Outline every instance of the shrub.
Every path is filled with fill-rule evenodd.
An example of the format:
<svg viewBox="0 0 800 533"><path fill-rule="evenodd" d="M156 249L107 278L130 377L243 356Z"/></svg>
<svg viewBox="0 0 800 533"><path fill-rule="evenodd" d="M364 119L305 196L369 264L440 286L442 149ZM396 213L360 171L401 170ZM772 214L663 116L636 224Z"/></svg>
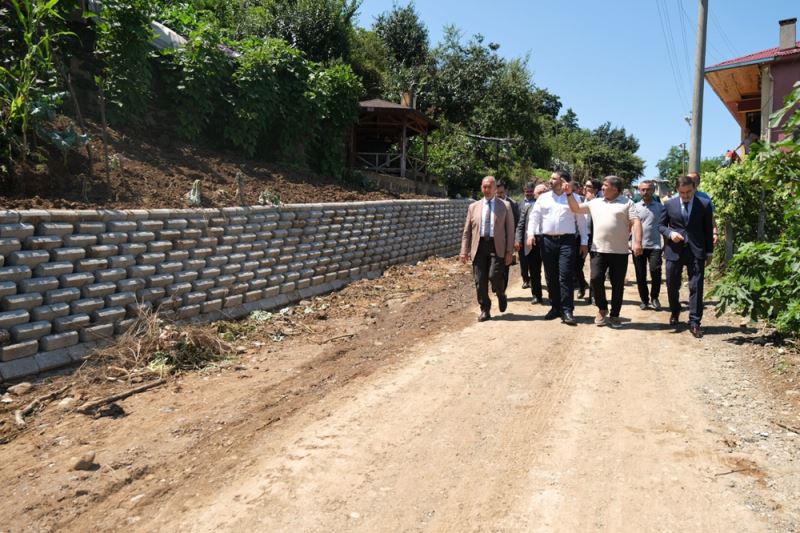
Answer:
<svg viewBox="0 0 800 533"><path fill-rule="evenodd" d="M149 61L152 50L153 33L150 25L151 17L149 0L103 0L101 15L97 20L97 36L96 53L102 64L104 90L109 109L109 117L115 123L125 123L138 122L144 116L151 93L152 70Z"/></svg>
<svg viewBox="0 0 800 533"><path fill-rule="evenodd" d="M175 113L177 120L176 130L179 136L188 140L195 140L206 130L215 114L220 115L226 106L225 96L229 88L232 69L231 62L219 46L221 42L218 32L212 26L206 25L191 33L185 46L175 50L163 50L165 91L171 110Z"/></svg>
<svg viewBox="0 0 800 533"><path fill-rule="evenodd" d="M261 155L284 151L295 140L301 138L310 108L306 95L309 66L298 50L279 39L267 39L262 41L256 40L247 41L233 77L233 88L229 97L231 108L224 130L225 138L235 146L251 156L257 153Z"/></svg>

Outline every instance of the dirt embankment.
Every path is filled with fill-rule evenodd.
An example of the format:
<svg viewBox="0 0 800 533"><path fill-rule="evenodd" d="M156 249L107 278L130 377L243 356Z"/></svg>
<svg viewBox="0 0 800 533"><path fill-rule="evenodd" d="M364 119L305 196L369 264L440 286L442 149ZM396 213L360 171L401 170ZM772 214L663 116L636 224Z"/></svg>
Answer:
<svg viewBox="0 0 800 533"><path fill-rule="evenodd" d="M109 131L110 180L106 181L101 130L93 123L90 127L94 164L90 167L85 148L70 153L65 164L61 154L53 149L41 164L33 164L24 171L25 194L10 194L10 187L0 191L0 209L61 208L65 209L98 208L140 209L188 207L186 196L195 180L199 180L203 207L227 207L241 205L236 175L241 171L244 181L244 205L255 205L264 190L283 203L300 203L361 201L425 197L411 194L395 194L367 189L356 179L345 181L286 165L263 162L212 147L184 142L165 132L131 129Z"/></svg>

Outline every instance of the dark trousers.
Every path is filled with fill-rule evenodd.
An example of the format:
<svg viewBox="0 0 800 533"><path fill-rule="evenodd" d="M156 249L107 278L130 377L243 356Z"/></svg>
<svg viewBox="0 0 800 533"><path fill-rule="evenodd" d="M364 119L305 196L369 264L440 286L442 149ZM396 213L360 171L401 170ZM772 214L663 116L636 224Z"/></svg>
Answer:
<svg viewBox="0 0 800 533"><path fill-rule="evenodd" d="M600 311L608 311L608 301L606 297L605 284L606 273L609 273L611 284L611 309L610 316L619 317L623 299L624 285L628 262L628 254L619 254L591 252L590 267L590 278L596 305Z"/></svg>
<svg viewBox="0 0 800 533"><path fill-rule="evenodd" d="M575 247L575 235L567 234L558 236L543 235L542 258L549 297L552 309L560 313L573 312L574 306L573 293L574 289Z"/></svg>
<svg viewBox="0 0 800 533"><path fill-rule="evenodd" d="M576 266L575 270L576 280L576 285L579 291L583 292L587 289L588 285L585 276L584 272L584 268L586 257L580 254L580 242L579 238L576 238Z"/></svg>
<svg viewBox="0 0 800 533"><path fill-rule="evenodd" d="M525 264L527 268L527 278L531 286L531 292L532 296L542 299L542 281L541 274L543 261L542 260L542 254L543 240L542 236L535 236L535 245L525 257Z"/></svg>
<svg viewBox="0 0 800 533"><path fill-rule="evenodd" d="M678 261L666 260L666 277L667 289L670 311L676 315L680 312L680 299L679 295L681 283L681 276L684 265L687 270L689 289L689 323L699 325L703 315L703 299L704 277L705 259L695 257L686 252Z"/></svg>
<svg viewBox="0 0 800 533"><path fill-rule="evenodd" d="M518 256L523 283L529 283L530 281L527 256L524 253L524 244L518 253Z"/></svg>
<svg viewBox="0 0 800 533"><path fill-rule="evenodd" d="M662 277L662 249L644 249L642 256L633 256L633 262L635 270L637 284L640 297L642 303L648 303L659 296L661 287ZM651 285L648 289L647 276L648 269L650 274Z"/></svg>
<svg viewBox="0 0 800 533"><path fill-rule="evenodd" d="M496 294L501 295L505 293L504 276L506 269L504 263L504 258L498 257L495 253L494 243L492 239L481 239L473 263L473 273L476 289L478 302L482 311L489 311L491 307L491 302L488 292L489 283L491 283L492 291Z"/></svg>

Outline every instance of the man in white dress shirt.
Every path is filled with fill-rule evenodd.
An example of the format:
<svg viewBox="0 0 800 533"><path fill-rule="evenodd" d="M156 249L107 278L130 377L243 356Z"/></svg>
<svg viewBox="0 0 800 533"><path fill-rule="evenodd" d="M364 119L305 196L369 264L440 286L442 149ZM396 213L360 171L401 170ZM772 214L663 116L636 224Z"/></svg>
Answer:
<svg viewBox="0 0 800 533"><path fill-rule="evenodd" d="M551 308L544 318L550 320L561 317L563 324L575 325L576 321L573 315L574 309L574 275L576 256L576 251L585 256L588 251L588 236L585 216L571 212L563 187L565 183L571 182L571 177L567 171L556 171L551 176L550 182L551 190L541 195L535 203L530 215L526 232L528 248L532 248L536 244L534 235L542 234L542 257ZM580 241L580 248L576 247L576 227Z"/></svg>

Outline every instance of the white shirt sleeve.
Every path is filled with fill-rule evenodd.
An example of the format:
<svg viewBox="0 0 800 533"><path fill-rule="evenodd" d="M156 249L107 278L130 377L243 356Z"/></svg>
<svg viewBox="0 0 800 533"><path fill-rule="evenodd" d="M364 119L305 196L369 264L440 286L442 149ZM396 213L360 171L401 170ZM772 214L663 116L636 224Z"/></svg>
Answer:
<svg viewBox="0 0 800 533"><path fill-rule="evenodd" d="M580 244L583 246L588 244L588 230L586 216L582 214L575 214L578 229L580 236Z"/></svg>
<svg viewBox="0 0 800 533"><path fill-rule="evenodd" d="M537 229L541 227L542 216L541 205L541 199L535 202L530 214L529 217L526 230L526 236L529 238L534 237Z"/></svg>

